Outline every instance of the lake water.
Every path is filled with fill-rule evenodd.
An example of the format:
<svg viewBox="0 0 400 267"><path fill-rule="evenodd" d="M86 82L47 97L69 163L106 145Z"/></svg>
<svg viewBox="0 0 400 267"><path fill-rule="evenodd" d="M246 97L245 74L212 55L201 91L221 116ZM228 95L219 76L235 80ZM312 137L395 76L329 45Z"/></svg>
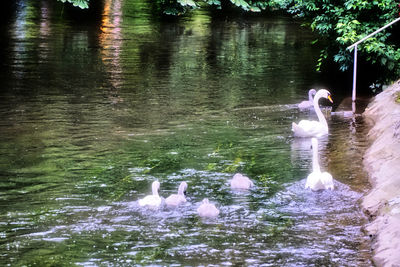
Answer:
<svg viewBox="0 0 400 267"><path fill-rule="evenodd" d="M320 140L320 161L322 169L331 172L336 182L334 191L314 192L304 189L305 179L311 170L310 140L293 138L290 123L316 115L298 110L296 104L305 99L309 88L327 86L326 75L314 71L320 48L311 44L316 36L290 17L275 15L255 17L215 18L206 11L196 11L190 16L175 21L155 20L151 14L152 5L141 1L105 0L98 10L83 19L64 10L54 1L28 1L18 1L0 27L0 153L0 266L136 266L141 265L202 266L240 265L253 266L371 266L370 243L362 229L367 221L361 210L359 200L369 187L366 173L362 169L361 155L367 146L366 128L361 117L351 118L328 116L330 134ZM176 209L147 210L138 206L137 200L149 194L153 180L161 181L160 194L164 197L176 192L180 181L188 181L187 204ZM222 211L216 219L200 219L195 209L206 196ZM236 172L245 173L256 185L249 191L231 191L228 182ZM344 88L329 88L335 102L340 102Z"/></svg>

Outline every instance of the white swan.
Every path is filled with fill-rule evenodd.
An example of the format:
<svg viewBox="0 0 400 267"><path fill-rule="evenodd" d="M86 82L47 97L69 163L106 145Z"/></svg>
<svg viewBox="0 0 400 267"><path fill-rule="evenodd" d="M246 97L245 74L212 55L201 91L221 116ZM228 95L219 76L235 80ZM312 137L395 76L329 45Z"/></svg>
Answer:
<svg viewBox="0 0 400 267"><path fill-rule="evenodd" d="M297 124L293 122L292 125L292 130L295 136L302 137L319 137L328 134L328 125L326 120L320 109L320 108L318 103L321 97L326 98L333 103L330 92L324 89L320 89L316 94L313 101L314 108L319 120L319 121L302 120Z"/></svg>
<svg viewBox="0 0 400 267"><path fill-rule="evenodd" d="M157 208L161 205L162 201L158 193L159 187L160 189L160 184L158 181L154 181L152 184L152 195L148 195L145 197L141 199L139 199L139 205L143 207L156 208Z"/></svg>
<svg viewBox="0 0 400 267"><path fill-rule="evenodd" d="M327 172L321 172L319 164L318 151L318 142L316 138L312 138L313 160L312 158L313 169L312 173L308 175L305 186L305 188L309 188L315 191L318 190L328 189L333 190L334 188L333 179L331 174Z"/></svg>
<svg viewBox="0 0 400 267"><path fill-rule="evenodd" d="M171 207L175 207L186 202L185 193L186 190L188 185L187 184L187 183L183 181L179 186L178 190L178 194L173 194L171 195L167 198L165 200L166 205L170 206Z"/></svg>
<svg viewBox="0 0 400 267"><path fill-rule="evenodd" d="M197 212L199 216L204 217L215 217L219 215L219 211L215 206L214 204L208 202L210 201L206 198L204 200L203 198L202 204L197 208Z"/></svg>
<svg viewBox="0 0 400 267"><path fill-rule="evenodd" d="M243 175L239 173L236 173L233 177L230 183L232 189L248 189L254 185L254 184L248 177Z"/></svg>
<svg viewBox="0 0 400 267"><path fill-rule="evenodd" d="M307 109L313 107L313 96L315 95L317 91L314 89L310 89L308 93L309 100L302 101L302 102L298 104L298 107L301 109Z"/></svg>

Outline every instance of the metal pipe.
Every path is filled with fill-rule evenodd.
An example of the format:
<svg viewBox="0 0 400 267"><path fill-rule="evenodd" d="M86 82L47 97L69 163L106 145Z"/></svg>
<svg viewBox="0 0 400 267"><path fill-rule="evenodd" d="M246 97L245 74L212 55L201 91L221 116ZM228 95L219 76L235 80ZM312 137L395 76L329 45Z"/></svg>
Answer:
<svg viewBox="0 0 400 267"><path fill-rule="evenodd" d="M357 50L358 46L356 44L354 51L354 57L353 74L353 84L352 97L352 101L355 102L356 98L356 87L357 71Z"/></svg>
<svg viewBox="0 0 400 267"><path fill-rule="evenodd" d="M357 53L358 45L374 35L382 31L388 27L399 21L400 21L400 17L380 28L372 33L368 35L351 45L346 48L349 49L350 49L354 47L354 58L353 77L353 82L352 101L353 102L352 107L353 113L355 113L356 90L357 67Z"/></svg>

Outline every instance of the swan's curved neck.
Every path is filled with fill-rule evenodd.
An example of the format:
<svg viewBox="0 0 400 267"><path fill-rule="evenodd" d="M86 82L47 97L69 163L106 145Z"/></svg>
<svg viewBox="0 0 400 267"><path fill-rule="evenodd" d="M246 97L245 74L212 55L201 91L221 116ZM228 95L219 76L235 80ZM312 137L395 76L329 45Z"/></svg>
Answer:
<svg viewBox="0 0 400 267"><path fill-rule="evenodd" d="M312 145L313 153L312 165L313 167L313 172L320 172L319 160L318 153L318 144L314 144Z"/></svg>
<svg viewBox="0 0 400 267"><path fill-rule="evenodd" d="M154 195L158 195L158 185L157 184L153 184L152 187L152 194Z"/></svg>
<svg viewBox="0 0 400 267"><path fill-rule="evenodd" d="M309 102L312 103L313 101L313 91L311 90L309 90L308 94L309 98Z"/></svg>
<svg viewBox="0 0 400 267"><path fill-rule="evenodd" d="M318 118L320 123L321 123L326 127L324 128L328 129L328 125L326 120L324 116L321 111L320 107L319 106L319 100L321 97L318 93L314 98L313 103L315 112L316 112Z"/></svg>
<svg viewBox="0 0 400 267"><path fill-rule="evenodd" d="M184 195L185 189L185 185L183 184L181 184L178 189L178 195Z"/></svg>

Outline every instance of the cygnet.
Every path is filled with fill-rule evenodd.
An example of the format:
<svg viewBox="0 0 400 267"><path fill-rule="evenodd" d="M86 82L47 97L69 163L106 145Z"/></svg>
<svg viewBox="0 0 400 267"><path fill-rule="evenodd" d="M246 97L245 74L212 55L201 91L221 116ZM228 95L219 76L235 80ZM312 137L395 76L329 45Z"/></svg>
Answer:
<svg viewBox="0 0 400 267"><path fill-rule="evenodd" d="M233 189L248 189L253 186L254 186L254 184L248 177L243 175L239 173L236 173L230 182L232 190Z"/></svg>
<svg viewBox="0 0 400 267"><path fill-rule="evenodd" d="M208 199L206 197L204 200L203 198L202 204L197 208L197 212L199 216L204 217L215 217L219 215L219 211L215 206L214 204L210 203Z"/></svg>
<svg viewBox="0 0 400 267"><path fill-rule="evenodd" d="M185 193L188 186L186 182L184 180L179 186L177 194L173 194L168 197L165 201L166 205L172 207L176 207L186 202Z"/></svg>
<svg viewBox="0 0 400 267"><path fill-rule="evenodd" d="M160 184L158 181L154 181L152 184L152 195L148 195L141 199L139 199L139 205L143 207L156 208L157 208L161 205L162 201L158 193L159 187L160 189Z"/></svg>

